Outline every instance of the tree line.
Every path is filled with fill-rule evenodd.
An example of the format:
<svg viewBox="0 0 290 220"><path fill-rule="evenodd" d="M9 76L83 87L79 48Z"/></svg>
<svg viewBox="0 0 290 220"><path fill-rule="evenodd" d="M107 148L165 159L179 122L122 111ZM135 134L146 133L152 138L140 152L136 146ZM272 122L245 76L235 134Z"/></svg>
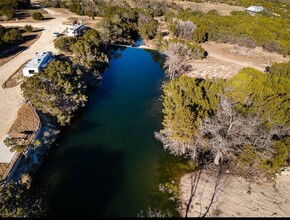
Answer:
<svg viewBox="0 0 290 220"><path fill-rule="evenodd" d="M277 14L282 17L287 18L289 18L290 3L286 0L209 0L186 0L188 1L200 3L208 3L206 2L215 3L223 3L231 5L240 6L242 6L246 8L255 5L264 7L266 11L264 13L269 14L267 13L273 14Z"/></svg>
<svg viewBox="0 0 290 220"><path fill-rule="evenodd" d="M289 94L290 63L274 63L269 69L269 73L264 73L252 68L244 68L235 76L226 80L220 79L203 79L193 78L183 75L164 84L163 107L164 118L163 123L164 128L155 134L156 138L162 141L164 148L176 155L183 155L194 160L199 164L222 163L232 171L244 175L253 177L262 175L273 174L290 161L290 98Z"/></svg>
<svg viewBox="0 0 290 220"><path fill-rule="evenodd" d="M8 20L14 17L15 13L15 11L14 10L22 8L29 8L31 5L31 1L29 0L1 0L0 3L0 16L1 16L5 19L3 20Z"/></svg>
<svg viewBox="0 0 290 220"><path fill-rule="evenodd" d="M207 13L204 13L200 11L194 11L190 9L185 9L178 12L168 12L165 16L166 20L171 26L171 30L176 35L183 36L190 40L197 42L211 41L236 44L253 48L257 46L260 46L271 52L276 52L285 55L285 56L290 54L290 34L288 30L290 27L289 18L285 18L261 14L250 15L248 12L242 11L233 11L230 15L224 16L219 15L217 11L212 10ZM180 28L181 25L186 26L187 22L193 22L195 27L189 26L185 29ZM184 30L194 30L194 33L188 36L184 35Z"/></svg>
<svg viewBox="0 0 290 220"><path fill-rule="evenodd" d="M76 113L81 107L85 106L88 96L88 89L97 85L100 75L108 65L108 51L97 31L90 29L81 37L73 41L70 46L73 53L72 57L61 56L56 58L56 60L51 62L44 71L36 74L28 78L21 84L21 88L24 98L30 101L35 109L55 119L54 121L58 124L62 126L69 124ZM11 181L5 186L0 188L0 216L5 217L35 217L44 215L46 207L39 193L34 194L30 192L31 178L25 173L19 181ZM6 138L5 142L12 151L18 151L22 153L28 148L22 145L21 139L15 138ZM40 143L36 141L32 143L36 148ZM36 196L31 197L32 194Z"/></svg>

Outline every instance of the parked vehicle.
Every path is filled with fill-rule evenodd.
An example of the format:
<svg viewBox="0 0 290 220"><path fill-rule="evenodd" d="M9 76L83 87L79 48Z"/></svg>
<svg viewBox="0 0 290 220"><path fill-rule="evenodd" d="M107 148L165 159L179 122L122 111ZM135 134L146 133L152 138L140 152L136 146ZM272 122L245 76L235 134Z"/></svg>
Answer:
<svg viewBox="0 0 290 220"><path fill-rule="evenodd" d="M54 32L53 35L53 37L57 37L61 34L58 32Z"/></svg>

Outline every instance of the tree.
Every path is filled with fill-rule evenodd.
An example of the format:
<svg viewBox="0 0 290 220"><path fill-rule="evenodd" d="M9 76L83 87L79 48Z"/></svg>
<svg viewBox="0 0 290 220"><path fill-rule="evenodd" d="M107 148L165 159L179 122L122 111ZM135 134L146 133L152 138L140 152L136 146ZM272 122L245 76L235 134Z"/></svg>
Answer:
<svg viewBox="0 0 290 220"><path fill-rule="evenodd" d="M243 175L264 175L276 172L289 161L290 149L290 126L289 122L290 106L289 102L290 86L289 82L290 68L290 63L274 63L269 69L269 73L266 74L251 68L246 68L233 77L226 80L219 79L209 80L196 79L182 75L164 84L163 109L164 116L163 123L164 128L159 133L155 133L155 137L163 143L164 148L169 150L171 154L188 156L197 161L219 164L222 162L229 165L229 169ZM182 143L184 137L191 141L184 145ZM186 135L190 128L194 128L194 132Z"/></svg>
<svg viewBox="0 0 290 220"><path fill-rule="evenodd" d="M22 36L19 30L17 29L10 29L6 31L2 38L3 42L8 43L16 43L21 40L22 40Z"/></svg>
<svg viewBox="0 0 290 220"><path fill-rule="evenodd" d="M35 12L32 14L32 18L35 20L43 20L44 18L44 17L41 12Z"/></svg>
<svg viewBox="0 0 290 220"><path fill-rule="evenodd" d="M67 52L72 52L72 45L77 42L77 38L75 37L61 37L59 38L55 41L54 46L59 49Z"/></svg>
<svg viewBox="0 0 290 220"><path fill-rule="evenodd" d="M202 118L214 115L219 106L219 98L217 94L221 95L223 93L222 88L222 82L216 81L217 82L205 81L201 81L184 75L172 80L163 87L164 94L163 101L163 110L164 115L163 124L164 128L159 133L155 133L155 137L162 142L165 149L169 150L171 154L189 156L195 159L197 153L195 145L197 135L196 131L200 124L201 117Z"/></svg>
<svg viewBox="0 0 290 220"><path fill-rule="evenodd" d="M0 26L0 40L4 34L6 30L6 28L1 25Z"/></svg>
<svg viewBox="0 0 290 220"><path fill-rule="evenodd" d="M276 140L283 140L285 136L289 136L290 132L289 128L283 126L267 128L260 119L260 117L250 114L244 115L234 109L234 104L228 97L222 97L220 103L221 107L214 116L205 118L203 119L201 124L198 129L198 136L195 145L200 151L203 149L210 150L215 157L220 157L221 155L227 160L232 161L236 161L238 156L242 157L244 161L251 162L249 170L256 171L257 169L261 170L264 162L270 161L273 169L270 171L277 171L285 162L288 155L285 145L284 148L280 147L284 144ZM245 156L252 155L252 160L246 160ZM264 169L263 172L269 172L269 169ZM217 158L216 161L220 162Z"/></svg>
<svg viewBox="0 0 290 220"><path fill-rule="evenodd" d="M30 25L25 25L24 29L25 29L26 32L32 32L33 31L33 27Z"/></svg>
<svg viewBox="0 0 290 220"><path fill-rule="evenodd" d="M70 3L69 7L70 11L75 13L79 15L83 14L82 13L80 2L77 0L71 0Z"/></svg>
<svg viewBox="0 0 290 220"><path fill-rule="evenodd" d="M163 142L164 146L164 148L169 150L169 151L175 155L184 155L189 148L192 148L192 143L193 143L196 130L194 123L195 118L193 113L188 107L178 108L170 121L168 120L166 124L165 125L165 129L160 132L159 134L155 134L156 137Z"/></svg>
<svg viewBox="0 0 290 220"><path fill-rule="evenodd" d="M164 52L166 56L166 60L164 66L171 80L172 78L178 77L184 73L190 70L191 66L192 65L188 64L190 59L200 59L204 57L204 50L201 46L181 41L177 41L176 43L174 42L170 42L167 48Z"/></svg>
<svg viewBox="0 0 290 220"><path fill-rule="evenodd" d="M8 137L3 141L6 146L9 147L10 147L10 151L13 152L23 153L27 150L27 146L28 145L24 144L24 140L21 138L12 137Z"/></svg>
<svg viewBox="0 0 290 220"><path fill-rule="evenodd" d="M0 15L5 17L3 18L6 20L8 20L14 17L14 10L17 8L17 4L16 0L3 0L1 1L0 2Z"/></svg>
<svg viewBox="0 0 290 220"><path fill-rule="evenodd" d="M160 210L154 209L153 211L149 206L148 208L145 212L145 214L142 209L137 215L137 217L142 218L157 218L172 217L172 215L169 211L163 212Z"/></svg>
<svg viewBox="0 0 290 220"><path fill-rule="evenodd" d="M200 26L195 29L193 35L194 33L194 38L195 42L202 43L208 40L208 34L206 28L204 26Z"/></svg>
<svg viewBox="0 0 290 220"><path fill-rule="evenodd" d="M30 185L28 178L27 181L23 184L10 181L6 186L0 187L0 216L5 218L18 217L38 217L44 214L45 210L45 207L41 198L39 194L36 196L30 196L28 189Z"/></svg>
<svg viewBox="0 0 290 220"><path fill-rule="evenodd" d="M163 36L162 32L158 31L157 32L153 40L154 45L158 48L156 49L158 49L162 46Z"/></svg>
<svg viewBox="0 0 290 220"><path fill-rule="evenodd" d="M24 97L32 102L33 106L38 110L56 117L60 125L65 125L70 123L71 118L76 111L81 107L83 107L88 97L85 95L86 87L83 77L82 72L74 67L69 61L53 61L47 67L44 72L36 74L32 77L28 78L21 86L23 93Z"/></svg>
<svg viewBox="0 0 290 220"><path fill-rule="evenodd" d="M108 59L106 55L105 54L105 49L103 43L102 43L100 35L96 30L90 29L90 30L86 32L83 36L81 40L77 41L72 47L72 50L75 56L74 59L75 64L76 64L85 69L86 72L93 72L98 76L100 72L97 70L107 65Z"/></svg>
<svg viewBox="0 0 290 220"><path fill-rule="evenodd" d="M263 121L267 126L276 125L290 125L290 121L288 115L290 114L289 95L290 88L288 83L290 71L286 66L290 64L282 64L278 65L274 65L271 70L271 73L267 74L261 72L252 68L244 68L235 76L227 80L226 85L228 94L237 105L238 110L244 113L251 113L260 116Z"/></svg>
<svg viewBox="0 0 290 220"><path fill-rule="evenodd" d="M184 21L180 20L176 22L174 34L177 37L181 38L185 40L191 41L193 40L194 32L196 28L196 25L191 21Z"/></svg>
<svg viewBox="0 0 290 220"><path fill-rule="evenodd" d="M136 11L126 4L121 6L113 5L108 5L104 7L103 13L103 17L102 21L97 24L97 28L100 30L100 34L102 38L105 42L110 42L121 41L130 42L138 37L137 26L138 21L138 17Z"/></svg>
<svg viewBox="0 0 290 220"><path fill-rule="evenodd" d="M148 39L146 40L153 39L155 36L157 31L158 25L158 21L154 20L151 21L141 26L140 29L141 37L144 39Z"/></svg>

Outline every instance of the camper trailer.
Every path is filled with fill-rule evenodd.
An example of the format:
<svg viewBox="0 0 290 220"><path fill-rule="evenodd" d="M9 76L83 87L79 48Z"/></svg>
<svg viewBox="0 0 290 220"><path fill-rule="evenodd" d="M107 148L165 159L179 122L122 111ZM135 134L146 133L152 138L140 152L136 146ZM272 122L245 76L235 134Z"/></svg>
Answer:
<svg viewBox="0 0 290 220"><path fill-rule="evenodd" d="M66 35L71 37L80 36L84 34L86 32L87 28L87 27L81 24L76 24L67 29L66 34Z"/></svg>
<svg viewBox="0 0 290 220"><path fill-rule="evenodd" d="M32 76L36 73L38 73L40 72L42 68L46 68L49 63L54 59L53 53L51 51L48 51L44 52L37 52L35 57L27 63L23 69L23 76L27 77L31 77Z"/></svg>

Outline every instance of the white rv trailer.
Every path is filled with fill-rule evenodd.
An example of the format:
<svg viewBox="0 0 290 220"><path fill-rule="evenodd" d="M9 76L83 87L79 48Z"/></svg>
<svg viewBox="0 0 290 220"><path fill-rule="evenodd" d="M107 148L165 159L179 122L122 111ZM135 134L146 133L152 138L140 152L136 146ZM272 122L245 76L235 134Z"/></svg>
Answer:
<svg viewBox="0 0 290 220"><path fill-rule="evenodd" d="M66 35L71 37L80 36L86 32L87 28L87 27L81 24L76 24L67 29L66 34Z"/></svg>
<svg viewBox="0 0 290 220"><path fill-rule="evenodd" d="M32 76L36 73L39 73L43 67L44 68L48 66L47 65L54 59L53 53L51 51L48 51L44 52L37 52L35 57L27 63L23 69L23 76L27 77L31 77Z"/></svg>

